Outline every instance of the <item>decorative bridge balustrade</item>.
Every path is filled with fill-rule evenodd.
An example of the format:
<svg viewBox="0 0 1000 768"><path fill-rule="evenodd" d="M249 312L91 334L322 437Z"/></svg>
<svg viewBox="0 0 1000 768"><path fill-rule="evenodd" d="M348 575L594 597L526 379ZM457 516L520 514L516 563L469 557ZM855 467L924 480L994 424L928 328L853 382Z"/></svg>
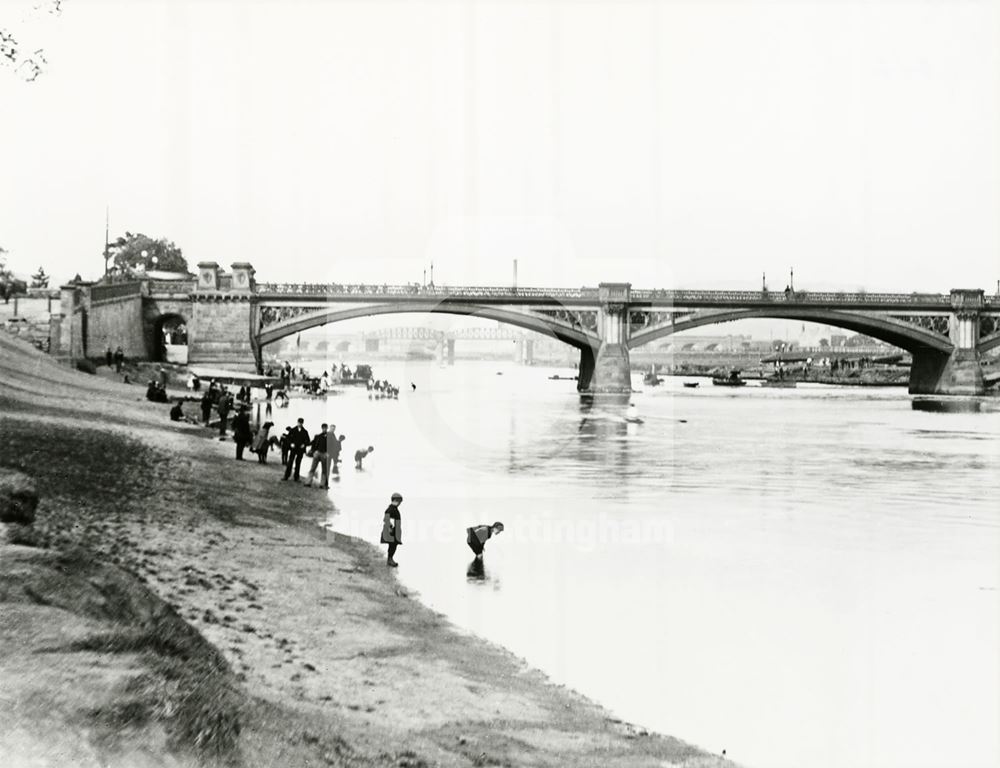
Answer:
<svg viewBox="0 0 1000 768"><path fill-rule="evenodd" d="M849 307L853 308L899 306L931 310L951 310L951 300L949 294L793 291L734 291L671 289L646 289L632 288L630 292L629 304L650 303L663 306L736 305L742 306L773 305L818 305L826 308ZM409 298L496 299L516 304L519 299L545 299L599 302L601 296L597 287L564 288L548 287L462 286L439 285L435 286L319 283L257 283L256 292L265 296L334 297L384 296ZM987 308L991 301L986 298Z"/></svg>
<svg viewBox="0 0 1000 768"><path fill-rule="evenodd" d="M501 299L515 302L519 299L577 299L598 300L598 288L519 288L492 286L444 286L353 284L317 284L307 283L297 284L257 283L257 293L265 295L316 297L338 297L383 296L413 298L440 298Z"/></svg>

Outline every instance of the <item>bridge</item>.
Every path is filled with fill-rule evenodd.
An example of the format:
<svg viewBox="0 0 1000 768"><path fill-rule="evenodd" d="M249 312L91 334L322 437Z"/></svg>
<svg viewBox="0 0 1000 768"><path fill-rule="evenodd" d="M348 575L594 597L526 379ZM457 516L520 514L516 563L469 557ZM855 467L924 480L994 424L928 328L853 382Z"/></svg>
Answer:
<svg viewBox="0 0 1000 768"><path fill-rule="evenodd" d="M537 342L542 341L533 333L505 325L494 327L471 327L443 330L419 326L402 326L365 330L341 337L334 337L338 340L334 349L322 340L311 351L307 345L303 348L308 355L312 351L347 352L353 342L354 352L377 353L396 342L410 342L407 352L412 354L416 348L428 353L431 347L435 348L438 363L452 365L455 361L456 342L512 342L513 361L528 365L534 364Z"/></svg>
<svg viewBox="0 0 1000 768"><path fill-rule="evenodd" d="M493 320L554 338L579 350L578 389L594 393L620 393L630 391L630 350L681 331L748 318L766 318L816 322L868 335L912 353L909 391L915 394L982 394L985 388L980 359L1000 344L1000 296L988 297L982 289L955 289L941 294L783 291L721 291L642 289L620 282L577 288L537 288L478 286L297 284L257 282L252 264L235 262L227 273L215 262L200 262L196 280L137 280L125 283L75 284L61 287L61 310L53 353L64 357L99 356L106 345L122 345L128 357L155 358L157 335L169 319L182 319L187 328L190 363L260 370L263 348L289 335L344 320L397 313L443 313Z"/></svg>

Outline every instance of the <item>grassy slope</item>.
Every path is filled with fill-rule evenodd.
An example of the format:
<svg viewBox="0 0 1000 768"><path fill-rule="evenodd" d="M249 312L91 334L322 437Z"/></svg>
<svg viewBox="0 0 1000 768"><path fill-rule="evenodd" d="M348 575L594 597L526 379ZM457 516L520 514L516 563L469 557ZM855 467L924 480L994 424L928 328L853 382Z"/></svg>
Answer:
<svg viewBox="0 0 1000 768"><path fill-rule="evenodd" d="M165 408L142 401L142 390L62 369L25 346L0 335L0 463L34 475L42 495L36 536L52 550L21 547L0 549L0 607L5 615L0 642L0 676L18 692L1 700L0 752L49 755L40 765L181 765L219 762L240 765L489 765L588 766L717 765L723 762L672 738L652 735L617 721L580 696L551 684L504 650L455 632L442 618L408 597L369 546L345 537L319 540L315 525L317 498L301 487L275 483L273 469L228 461L229 447L207 439L200 428L166 422Z"/></svg>

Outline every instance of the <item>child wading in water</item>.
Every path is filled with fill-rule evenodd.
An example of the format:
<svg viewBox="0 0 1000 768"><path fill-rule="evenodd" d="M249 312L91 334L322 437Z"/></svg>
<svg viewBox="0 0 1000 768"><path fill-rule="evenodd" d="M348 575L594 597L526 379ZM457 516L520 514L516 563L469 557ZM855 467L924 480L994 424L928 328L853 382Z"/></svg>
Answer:
<svg viewBox="0 0 1000 768"><path fill-rule="evenodd" d="M467 529L467 542L469 546L473 551L477 558L481 558L483 554L486 541L504 530L504 525L499 521L490 526L482 525L471 527Z"/></svg>
<svg viewBox="0 0 1000 768"><path fill-rule="evenodd" d="M401 537L401 519L398 507L404 498L398 493L392 493L391 502L384 514L381 542L388 545L387 567L398 567L393 557L398 546L402 544Z"/></svg>
<svg viewBox="0 0 1000 768"><path fill-rule="evenodd" d="M360 449L356 451L354 456L356 469L361 471L363 468L363 461L365 457L375 450L373 446L368 446L367 449Z"/></svg>

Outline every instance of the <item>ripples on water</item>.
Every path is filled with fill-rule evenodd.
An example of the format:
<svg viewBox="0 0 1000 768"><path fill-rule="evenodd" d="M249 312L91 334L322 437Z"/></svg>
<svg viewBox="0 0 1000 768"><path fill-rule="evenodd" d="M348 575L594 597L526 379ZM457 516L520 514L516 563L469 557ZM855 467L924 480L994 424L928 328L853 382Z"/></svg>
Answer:
<svg viewBox="0 0 1000 768"><path fill-rule="evenodd" d="M302 414L313 427L325 417L347 436L348 459L360 444L377 446L361 474L348 462L330 494L338 508L331 526L376 542L389 494L401 490L406 540L398 555L400 579L459 626L504 644L553 677L599 700L625 718L685 739L749 766L997 766L1000 708L998 569L1000 565L1000 410L989 400L975 414L916 411L902 389L860 390L802 386L793 390L682 388L677 378L634 397L644 424L624 424L624 405L582 404L570 381L548 381L551 370L472 362L442 370L431 364L384 363L375 372L403 386L399 401L369 401L362 389L277 411L279 428ZM482 572L474 569L463 528L500 519L508 529L489 544Z"/></svg>

